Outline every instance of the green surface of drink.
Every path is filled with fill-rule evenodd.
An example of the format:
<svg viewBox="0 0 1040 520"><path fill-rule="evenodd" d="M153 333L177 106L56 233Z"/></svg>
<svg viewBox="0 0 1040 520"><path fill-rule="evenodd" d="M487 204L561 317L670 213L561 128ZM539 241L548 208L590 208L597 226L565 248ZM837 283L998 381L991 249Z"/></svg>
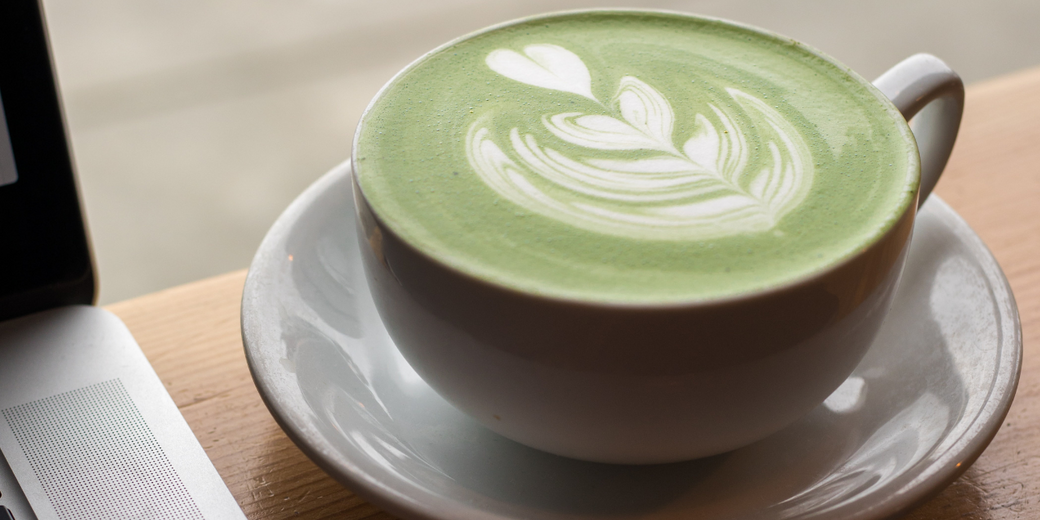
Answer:
<svg viewBox="0 0 1040 520"><path fill-rule="evenodd" d="M909 128L884 97L852 72L798 42L729 23L667 13L600 11L531 19L465 37L420 59L387 84L363 118L355 143L355 171L363 193L378 217L405 241L452 268L499 285L557 298L618 303L691 302L731 297L792 283L842 262L875 241L916 201L918 157Z"/></svg>

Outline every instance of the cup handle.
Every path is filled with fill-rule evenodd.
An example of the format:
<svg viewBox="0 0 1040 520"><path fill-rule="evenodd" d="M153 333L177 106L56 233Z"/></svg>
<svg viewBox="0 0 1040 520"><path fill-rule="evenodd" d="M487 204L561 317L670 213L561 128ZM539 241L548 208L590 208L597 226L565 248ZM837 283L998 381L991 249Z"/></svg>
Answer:
<svg viewBox="0 0 1040 520"><path fill-rule="evenodd" d="M921 161L921 177L918 207L924 202L936 184L951 154L961 121L964 103L964 87L961 78L941 60L933 55L922 53L907 58L878 77L872 84L890 99L908 122L914 118L911 128L918 145Z"/></svg>

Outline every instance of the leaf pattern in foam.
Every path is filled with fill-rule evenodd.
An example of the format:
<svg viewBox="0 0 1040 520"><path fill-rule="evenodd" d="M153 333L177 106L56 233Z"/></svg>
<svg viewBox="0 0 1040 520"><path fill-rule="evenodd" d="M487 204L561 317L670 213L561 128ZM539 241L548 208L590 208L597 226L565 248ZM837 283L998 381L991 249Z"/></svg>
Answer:
<svg viewBox="0 0 1040 520"><path fill-rule="evenodd" d="M797 206L807 195L813 175L813 165L810 151L795 127L778 113L774 108L760 99L734 88L726 88L727 92L745 109L757 126L767 127L775 139L769 141L768 146L773 166L763 170L750 184L751 194L763 201L774 215L782 215Z"/></svg>
<svg viewBox="0 0 1040 520"><path fill-rule="evenodd" d="M721 171L719 157L724 155L719 134L709 120L701 114L696 114L693 135L683 146L683 151L689 159L706 169L716 172Z"/></svg>
<svg viewBox="0 0 1040 520"><path fill-rule="evenodd" d="M667 151L668 147L663 147L659 141L627 123L613 117L604 115L585 115L581 113L564 113L542 118L547 129L562 140L584 147L603 150L642 150L646 149Z"/></svg>
<svg viewBox="0 0 1040 520"><path fill-rule="evenodd" d="M709 108L714 112L724 130L720 137L720 154L717 171L724 177L732 182L737 182L737 178L744 172L749 158L749 149L746 138L738 125L734 123L731 117L716 106L709 104Z"/></svg>
<svg viewBox="0 0 1040 520"><path fill-rule="evenodd" d="M483 116L471 125L466 144L467 156L476 173L500 195L534 212L596 232L645 239L704 239L771 230L788 211L803 201L813 180L813 161L807 145L795 128L774 108L758 98L732 87L725 90L736 103L725 110L709 103L709 111L695 116L693 133L679 151L674 144L675 115L668 100L648 83L628 75L620 83L613 108L599 104L611 114L587 114L576 112L542 116L542 124L562 142L593 151L633 153L635 158L614 156L577 158L539 143L535 137L513 128L509 133L510 154L496 144ZM588 76L588 70L576 55L554 45L525 46L526 58L510 50L493 50L486 61L498 73L534 86L573 93L591 98L591 81L573 70ZM741 110L741 119L759 140L755 161L757 172L748 167L752 149L732 110ZM570 70L570 80L560 79Z"/></svg>
<svg viewBox="0 0 1040 520"><path fill-rule="evenodd" d="M577 94L598 102L591 90L591 76L585 64L577 55L562 47L551 44L536 44L523 47L525 56L508 49L498 49L491 52L486 58L486 64L494 71L510 79L534 86L544 88Z"/></svg>
<svg viewBox="0 0 1040 520"><path fill-rule="evenodd" d="M692 137L683 145L683 151L689 159L714 172L719 176L737 184L737 177L744 169L748 159L748 148L743 134L728 115L713 105L708 105L716 115L724 131L720 134L713 124L703 114L698 114L695 118L695 127Z"/></svg>
<svg viewBox="0 0 1040 520"><path fill-rule="evenodd" d="M664 149L674 149L672 138L674 115L671 105L663 95L646 83L632 76L626 76L621 79L617 98L620 111L623 118L633 127L639 130L659 143L660 147Z"/></svg>
<svg viewBox="0 0 1040 520"><path fill-rule="evenodd" d="M648 172L645 167L636 167L636 171L630 172L615 168L608 160L606 169L593 161L579 162L551 148L540 146L532 135L521 136L515 127L510 133L511 143L520 161L539 177L553 186L564 188L570 192L598 198L636 202L671 200L693 196L706 190L712 191L718 189L718 182L709 182L712 186L705 186L704 180L712 181L711 176L701 172L691 171L689 161L682 165L676 161L663 157L649 160L655 165L665 167L664 171ZM635 161L627 163L634 166Z"/></svg>

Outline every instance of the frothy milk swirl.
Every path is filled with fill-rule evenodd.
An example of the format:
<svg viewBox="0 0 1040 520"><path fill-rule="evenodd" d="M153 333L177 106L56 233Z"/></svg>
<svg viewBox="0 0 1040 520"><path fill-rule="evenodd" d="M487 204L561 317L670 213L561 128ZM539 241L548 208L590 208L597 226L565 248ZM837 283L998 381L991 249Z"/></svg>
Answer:
<svg viewBox="0 0 1040 520"><path fill-rule="evenodd" d="M675 113L668 99L651 85L635 76L623 76L613 98L604 103L592 93L592 76L581 57L563 47L551 44L536 44L524 46L523 53L498 48L486 56L486 66L502 76L531 86L588 98L602 106L602 113L568 112L542 115L542 123L560 142L542 144L532 135L513 126L507 142L497 143L488 127L488 114L471 124L465 143L468 160L481 179L502 197L533 212L592 231L622 237L684 240L708 239L770 230L805 199L814 178L813 162L809 147L794 126L765 101L733 87L724 89L736 104L725 108L709 103L695 117L693 133L678 147L674 131ZM748 166L752 134L769 151L767 166L757 170ZM602 152L637 152L640 157L622 159L602 157ZM753 125L743 129L737 123L736 106Z"/></svg>
<svg viewBox="0 0 1040 520"><path fill-rule="evenodd" d="M361 119L352 158L358 191L388 232L451 269L502 287L571 300L628 303L694 302L745 294L789 283L844 262L889 230L915 201L917 152L906 124L883 95L848 70L801 43L747 27L675 13L604 10L561 14L510 23L457 40L421 58L387 84Z"/></svg>

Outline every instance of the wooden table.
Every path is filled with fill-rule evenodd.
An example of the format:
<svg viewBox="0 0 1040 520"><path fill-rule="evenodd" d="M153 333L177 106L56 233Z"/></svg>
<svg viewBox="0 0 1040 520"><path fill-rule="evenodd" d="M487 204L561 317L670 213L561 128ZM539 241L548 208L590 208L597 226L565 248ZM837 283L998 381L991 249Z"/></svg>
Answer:
<svg viewBox="0 0 1040 520"><path fill-rule="evenodd" d="M954 154L936 192L964 217L991 248L1010 281L1020 309L1024 333L1025 353L1020 386L1007 420L988 449L960 479L910 515L910 519L1040 519L1040 323L1040 67L969 87L963 126ZM263 404L247 370L240 333L239 308L245 274L243 270L107 306L126 322L247 516L252 519L311 518L392 518L328 477L285 436Z"/></svg>

